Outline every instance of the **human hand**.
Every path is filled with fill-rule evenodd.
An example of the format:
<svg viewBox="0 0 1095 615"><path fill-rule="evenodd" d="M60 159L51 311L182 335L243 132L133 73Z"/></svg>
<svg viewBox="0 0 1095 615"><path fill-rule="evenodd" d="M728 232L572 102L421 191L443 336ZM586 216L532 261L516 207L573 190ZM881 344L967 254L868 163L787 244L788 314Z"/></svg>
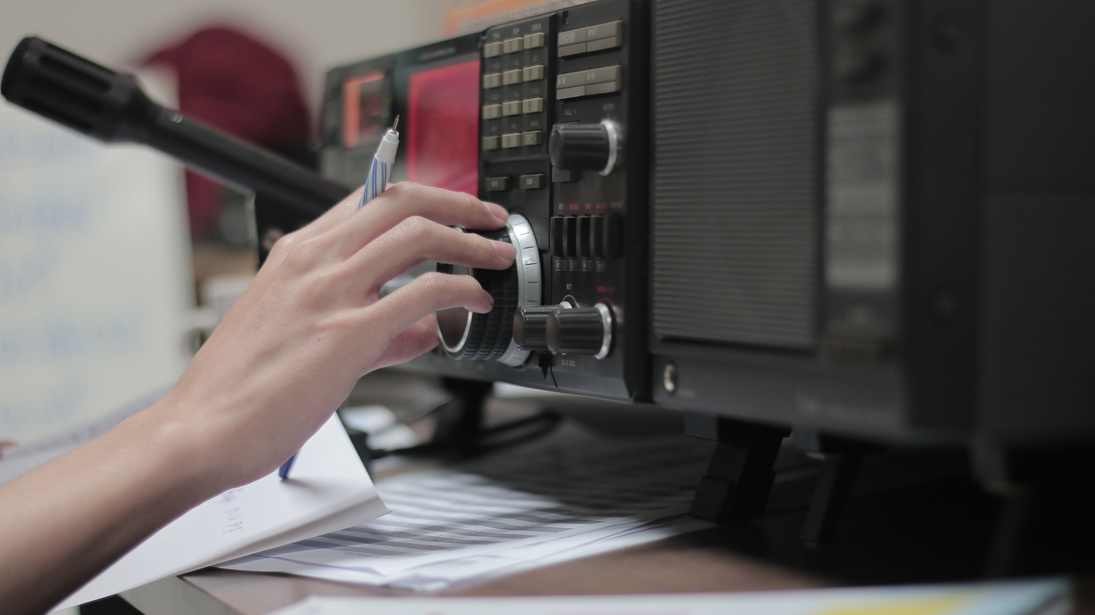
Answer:
<svg viewBox="0 0 1095 615"><path fill-rule="evenodd" d="M357 211L357 192L308 226L279 240L255 279L193 359L177 386L154 408L151 418L173 421L183 428L197 429L206 463L216 479L215 492L265 476L298 449L344 401L357 380L367 372L416 357L437 344L433 312L458 306L482 314L492 308L491 296L470 276L427 273L381 299L380 289L388 280L425 260L501 270L512 263L515 251L511 245L449 228L453 226L487 230L503 227L507 213L498 205L486 204L468 195L400 182Z"/></svg>

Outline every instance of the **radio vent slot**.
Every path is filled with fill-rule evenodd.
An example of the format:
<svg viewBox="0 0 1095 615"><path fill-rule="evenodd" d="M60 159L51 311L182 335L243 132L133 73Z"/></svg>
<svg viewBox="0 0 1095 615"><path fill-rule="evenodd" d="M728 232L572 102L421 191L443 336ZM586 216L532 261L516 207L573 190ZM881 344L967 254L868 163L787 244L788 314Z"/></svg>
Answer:
<svg viewBox="0 0 1095 615"><path fill-rule="evenodd" d="M689 340L806 350L814 346L818 319L820 184L820 50L817 0L683 0L654 2L654 178L652 196L653 277L652 284L653 329L657 340Z"/></svg>

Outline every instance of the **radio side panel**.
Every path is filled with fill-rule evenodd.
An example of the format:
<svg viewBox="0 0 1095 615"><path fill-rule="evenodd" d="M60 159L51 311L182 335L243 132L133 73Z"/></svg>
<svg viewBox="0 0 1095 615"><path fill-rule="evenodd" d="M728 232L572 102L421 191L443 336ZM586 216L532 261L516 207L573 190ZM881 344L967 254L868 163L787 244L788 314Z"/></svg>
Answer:
<svg viewBox="0 0 1095 615"><path fill-rule="evenodd" d="M983 125L980 135L984 158L984 274L980 289L983 296L978 332L981 337L978 422L981 439L990 442L1089 443L1095 434L1095 284L1095 136L1095 82L1091 77L1095 53L1089 37L1095 25L1095 4L1057 0L1036 3L1002 0L986 3L983 13L986 35Z"/></svg>

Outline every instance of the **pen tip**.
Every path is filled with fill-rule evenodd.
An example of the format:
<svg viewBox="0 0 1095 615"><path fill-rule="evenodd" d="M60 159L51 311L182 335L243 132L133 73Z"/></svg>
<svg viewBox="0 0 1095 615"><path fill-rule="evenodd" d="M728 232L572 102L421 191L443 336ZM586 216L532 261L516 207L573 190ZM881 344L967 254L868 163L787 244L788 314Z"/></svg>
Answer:
<svg viewBox="0 0 1095 615"><path fill-rule="evenodd" d="M395 133L399 122L400 116L396 115L392 126L390 130Z"/></svg>

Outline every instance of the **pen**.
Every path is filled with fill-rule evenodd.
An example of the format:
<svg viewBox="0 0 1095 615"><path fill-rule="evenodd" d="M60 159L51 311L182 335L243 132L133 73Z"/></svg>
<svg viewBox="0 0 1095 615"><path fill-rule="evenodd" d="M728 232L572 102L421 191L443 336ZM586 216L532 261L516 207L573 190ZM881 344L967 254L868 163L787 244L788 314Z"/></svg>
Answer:
<svg viewBox="0 0 1095 615"><path fill-rule="evenodd" d="M396 130L400 116L396 115L391 128L386 132L381 141L374 156L362 193L361 199L357 207L359 209L376 197L386 189L390 171L395 162L395 158L399 143L399 134ZM281 480L286 480L299 451L280 466L278 473Z"/></svg>
<svg viewBox="0 0 1095 615"><path fill-rule="evenodd" d="M390 170L394 163L399 141L399 134L396 130L399 120L398 114L394 120L392 127L387 131L378 147L373 159L364 187L361 199L358 205L358 210L386 189Z"/></svg>

